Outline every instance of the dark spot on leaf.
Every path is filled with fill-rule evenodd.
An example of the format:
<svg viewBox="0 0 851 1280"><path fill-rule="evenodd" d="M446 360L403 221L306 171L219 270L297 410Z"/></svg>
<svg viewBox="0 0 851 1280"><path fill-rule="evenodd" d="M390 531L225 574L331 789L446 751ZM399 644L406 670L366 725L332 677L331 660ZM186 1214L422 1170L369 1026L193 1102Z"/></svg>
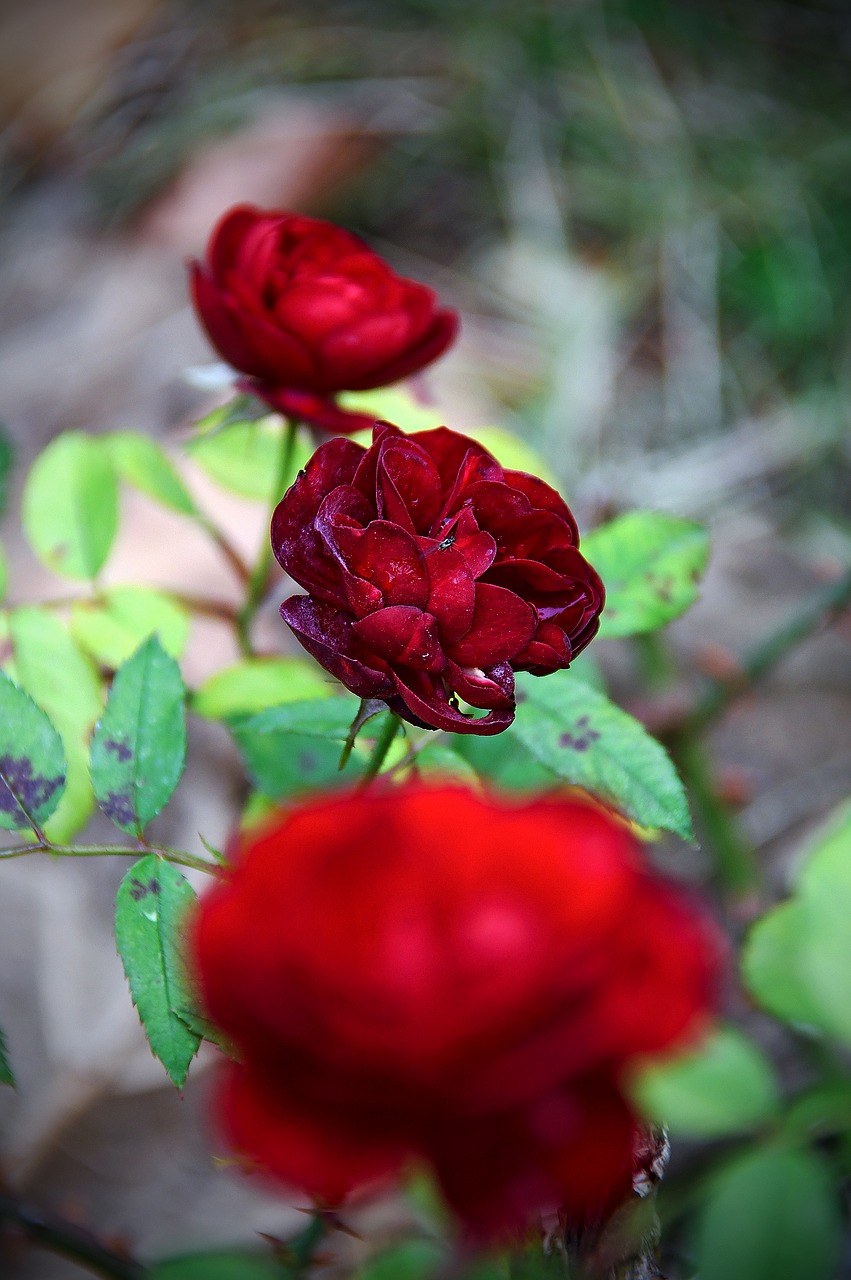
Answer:
<svg viewBox="0 0 851 1280"><path fill-rule="evenodd" d="M3 754L0 758L0 811L25 817L26 813L37 814L63 784L65 778L61 775L51 778L33 772L32 761L27 757L15 757Z"/></svg>
<svg viewBox="0 0 851 1280"><path fill-rule="evenodd" d="M299 770L301 774L308 774L316 770L318 763L317 757L313 752L305 751L299 754L298 762Z"/></svg>
<svg viewBox="0 0 851 1280"><path fill-rule="evenodd" d="M658 593L661 600L666 604L670 604L674 598L675 582L672 577L668 576L660 581L658 585Z"/></svg>
<svg viewBox="0 0 851 1280"><path fill-rule="evenodd" d="M105 751L113 753L120 762L126 762L132 758L132 750L126 744L113 739L107 739L104 744Z"/></svg>
<svg viewBox="0 0 851 1280"><path fill-rule="evenodd" d="M521 704L527 700L528 695L524 690L520 690L516 692L515 701L517 705Z"/></svg>
<svg viewBox="0 0 851 1280"><path fill-rule="evenodd" d="M132 825L135 821L136 817L131 797L128 793L122 793L110 792L100 806L107 817L118 825L123 826Z"/></svg>
<svg viewBox="0 0 851 1280"><path fill-rule="evenodd" d="M130 883L129 893L132 899L137 902L149 894L157 895L160 891L160 884L155 878L151 878L146 885L134 877Z"/></svg>
<svg viewBox="0 0 851 1280"><path fill-rule="evenodd" d="M559 739L559 743L562 747L574 750L578 752L584 752L601 737L599 732L590 727L589 717L584 715L577 721L574 732L564 732Z"/></svg>

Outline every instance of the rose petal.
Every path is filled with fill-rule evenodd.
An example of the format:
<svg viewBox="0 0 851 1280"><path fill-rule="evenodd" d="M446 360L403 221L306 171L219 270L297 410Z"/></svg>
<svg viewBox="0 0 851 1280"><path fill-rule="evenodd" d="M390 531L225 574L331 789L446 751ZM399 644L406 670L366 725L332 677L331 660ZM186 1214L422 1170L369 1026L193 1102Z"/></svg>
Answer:
<svg viewBox="0 0 851 1280"><path fill-rule="evenodd" d="M339 600L341 583L338 568L326 545L313 526L314 519L326 495L351 479L364 452L363 448L346 439L333 439L318 449L276 508L272 518L271 531L272 548L281 566L300 584L321 598L333 603Z"/></svg>
<svg viewBox="0 0 851 1280"><path fill-rule="evenodd" d="M263 381L242 379L237 382L238 387L260 397L275 410L298 422L340 435L351 435L364 430L371 430L375 422L374 416L342 409L336 405L332 398L305 391L281 388Z"/></svg>
<svg viewBox="0 0 851 1280"><path fill-rule="evenodd" d="M384 600L380 588L353 572L340 548L340 539L352 530L361 531L371 521L372 509L360 491L351 486L338 486L324 499L314 520L314 527L336 562L350 611L360 618L382 607Z"/></svg>
<svg viewBox="0 0 851 1280"><path fill-rule="evenodd" d="M379 445L376 467L376 497L379 514L385 519L392 520L412 532L425 533L431 526L441 507L442 493L439 474L430 456L409 438L385 436Z"/></svg>
<svg viewBox="0 0 851 1280"><path fill-rule="evenodd" d="M209 241L207 256L213 276L218 281L223 280L225 273L235 264L242 244L247 236L258 223L265 223L271 216L252 205L242 204L233 207L224 214L214 228Z"/></svg>
<svg viewBox="0 0 851 1280"><path fill-rule="evenodd" d="M405 678L398 672L393 673L398 693L406 708L413 713L420 723L429 728L480 735L491 735L502 731L510 725L514 718L514 707L493 710L483 717L474 717L464 714L451 703L441 681L425 673L411 671L405 671Z"/></svg>
<svg viewBox="0 0 851 1280"><path fill-rule="evenodd" d="M510 659L528 644L535 632L537 621L535 610L512 592L500 587L479 583L476 590L473 618L469 631L457 642L447 647L447 655L461 667L486 667Z"/></svg>
<svg viewBox="0 0 851 1280"><path fill-rule="evenodd" d="M201 264L193 261L190 265L190 290L196 311L213 346L225 360L235 368L248 374L261 375L265 372L266 364L243 334L238 317L232 315L227 299Z"/></svg>
<svg viewBox="0 0 851 1280"><path fill-rule="evenodd" d="M257 1072L232 1063L220 1078L219 1109L225 1133L231 1145L285 1185L315 1195L330 1205L337 1205L356 1186L396 1173L408 1153L409 1147L400 1140L392 1141L364 1115L362 1124L353 1124L356 1115L349 1108L343 1113L328 1107L311 1109L300 1096L288 1096L286 1081L278 1077L265 1087Z"/></svg>
<svg viewBox="0 0 851 1280"><path fill-rule="evenodd" d="M461 668L449 661L443 678L457 695L471 706L484 709L500 709L513 708L515 703L514 690L514 675L512 667L509 663L497 663L485 670L478 668Z"/></svg>
<svg viewBox="0 0 851 1280"><path fill-rule="evenodd" d="M303 282L295 282L280 297L275 305L274 316L279 324L308 344L320 344L320 350L326 350L321 344L338 329L358 322L371 301L368 293L362 285L342 275L318 280L314 277L305 277Z"/></svg>
<svg viewBox="0 0 851 1280"><path fill-rule="evenodd" d="M353 634L350 620L333 606L309 596L292 596L280 606L281 616L290 627L303 647L327 670L338 679L352 692L362 698L381 698L394 692L394 682L389 674L372 667L352 654L362 654L363 647Z"/></svg>
<svg viewBox="0 0 851 1280"><path fill-rule="evenodd" d="M430 547L424 552L429 581L428 611L436 617L440 635L445 644L454 643L469 631L473 618L476 587L466 560L454 546L445 546L441 543L431 542Z"/></svg>
<svg viewBox="0 0 851 1280"><path fill-rule="evenodd" d="M462 555L473 578L480 578L492 565L497 553L496 541L491 534L479 529L474 515L470 507L465 507L446 525L440 531L441 542L451 537L453 547Z"/></svg>
<svg viewBox="0 0 851 1280"><path fill-rule="evenodd" d="M574 546L579 544L579 533L572 513L558 492L539 478L528 473L506 470L503 475L507 484L523 493L529 500L532 508L548 510L559 516L570 529Z"/></svg>
<svg viewBox="0 0 851 1280"><path fill-rule="evenodd" d="M377 610L353 623L352 630L369 648L387 662L433 672L440 672L446 664L433 616L411 606L397 605Z"/></svg>
<svg viewBox="0 0 851 1280"><path fill-rule="evenodd" d="M524 1226L531 1217L561 1209L572 1225L579 1226L587 1214L602 1219L628 1196L632 1179L632 1154L637 1124L613 1078L598 1077L573 1082L526 1108L453 1119L452 1124L433 1123L425 1139L446 1199L474 1234L486 1240L507 1239Z"/></svg>
<svg viewBox="0 0 851 1280"><path fill-rule="evenodd" d="M454 342L459 326L459 317L454 311L443 310L436 312L433 323L424 337L414 346L364 376L349 382L347 390L366 390L394 383L410 376L438 358Z"/></svg>
<svg viewBox="0 0 851 1280"><path fill-rule="evenodd" d="M364 530L342 525L335 527L334 532L339 552L351 573L371 583L381 591L384 605L406 604L422 609L426 607L429 591L429 581L424 559L416 540L410 533L389 521L375 520Z"/></svg>
<svg viewBox="0 0 851 1280"><path fill-rule="evenodd" d="M481 469L483 473L480 478L502 478L502 469L489 452L475 441L446 427L440 427L412 433L410 438L427 451L433 459L440 475L443 488L446 493L450 492L456 484L460 472L477 471Z"/></svg>
<svg viewBox="0 0 851 1280"><path fill-rule="evenodd" d="M260 367L242 370L275 385L287 386L318 392L339 389L325 386L316 357L298 337L275 326L270 317L259 312L233 308L245 341L250 345Z"/></svg>
<svg viewBox="0 0 851 1280"><path fill-rule="evenodd" d="M351 390L362 389L364 380L376 385L371 378L376 367L387 363L388 353L394 357L405 349L410 340L410 322L404 311L382 311L339 328L324 339L321 348L321 362L327 380L335 383L337 387ZM381 385L386 385L387 379L381 378Z"/></svg>

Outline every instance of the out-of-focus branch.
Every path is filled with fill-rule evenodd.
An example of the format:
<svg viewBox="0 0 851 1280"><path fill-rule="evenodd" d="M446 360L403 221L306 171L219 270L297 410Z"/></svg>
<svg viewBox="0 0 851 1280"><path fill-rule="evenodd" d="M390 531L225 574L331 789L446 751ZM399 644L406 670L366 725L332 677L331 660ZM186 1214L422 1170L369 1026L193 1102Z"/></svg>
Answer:
<svg viewBox="0 0 851 1280"><path fill-rule="evenodd" d="M94 1235L72 1223L21 1204L10 1195L0 1192L0 1227L6 1226L16 1231L34 1244L77 1263L90 1272L107 1280L144 1280L146 1271L142 1264L131 1257L108 1247Z"/></svg>

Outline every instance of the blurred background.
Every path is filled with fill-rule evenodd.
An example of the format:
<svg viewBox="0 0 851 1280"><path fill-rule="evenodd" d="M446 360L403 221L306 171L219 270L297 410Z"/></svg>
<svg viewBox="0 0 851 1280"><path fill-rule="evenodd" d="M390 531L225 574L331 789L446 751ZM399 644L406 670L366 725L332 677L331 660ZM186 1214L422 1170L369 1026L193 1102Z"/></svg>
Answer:
<svg viewBox="0 0 851 1280"><path fill-rule="evenodd" d="M851 12L842 0L765 0L750 6L713 0L5 0L0 4L0 282L0 413L16 445L16 489L37 451L60 430L144 429L168 444L212 403L183 370L214 359L186 301L184 259L202 251L215 219L236 201L292 208L340 222L362 235L401 272L431 283L462 315L461 343L425 377L423 387L456 429L496 423L520 435L543 455L584 527L634 506L678 513L710 524L714 554L700 603L671 629L665 655L608 641L598 655L621 702L660 732L702 678L731 672L748 648L784 624L851 561L851 92ZM110 936L110 905L120 868L14 864L0 874L0 1023L10 1036L21 1089L0 1101L5 1168L35 1201L131 1243L141 1253L291 1231L297 1216L232 1173L215 1169L202 1119L204 1072L180 1100L166 1085L135 1024ZM711 787L734 815L736 835L769 867L772 892L782 894L799 840L847 790L851 771L851 624L847 614L797 648L711 727ZM223 570L189 539L179 546L142 500L128 504L114 575L172 586ZM169 820L171 843L223 838L237 787L234 759L214 729L196 732L196 782ZM3 527L13 571L12 604L58 591L19 541L14 503ZM205 499L247 553L262 535L262 512L207 486ZM228 641L213 628L196 636L188 661L190 681L229 659ZM44 1255L10 1260L21 1280L65 1280L78 1273ZM680 857L680 872L699 883L708 876L706 851Z"/></svg>

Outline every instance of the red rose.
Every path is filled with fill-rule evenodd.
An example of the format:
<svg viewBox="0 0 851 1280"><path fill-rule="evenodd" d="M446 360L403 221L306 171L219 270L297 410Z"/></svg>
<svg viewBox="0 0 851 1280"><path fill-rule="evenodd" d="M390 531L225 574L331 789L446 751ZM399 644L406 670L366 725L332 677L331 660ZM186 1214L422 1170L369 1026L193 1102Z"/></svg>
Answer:
<svg viewBox="0 0 851 1280"><path fill-rule="evenodd" d="M643 867L636 844L624 826L592 804L555 796L515 805L455 788L403 787L308 801L245 839L231 873L203 899L192 930L192 951L205 1011L234 1043L240 1062L228 1064L218 1095L219 1117L230 1144L281 1182L333 1204L364 1182L394 1174L414 1156L430 1161L452 1207L473 1232L490 1237L522 1225L537 1211L564 1205L572 1221L612 1208L629 1190L636 1122L620 1086L624 1070L636 1056L663 1050L695 1032L713 1004L719 953L714 932L677 890Z"/></svg>
<svg viewBox="0 0 851 1280"><path fill-rule="evenodd" d="M272 545L283 568L310 593L287 599L280 611L304 647L349 689L361 697L384 699L399 716L423 727L488 735L507 728L514 716L514 670L544 675L567 666L595 635L604 599L603 583L578 551L579 536L572 514L556 492L536 477L503 469L481 445L444 427L407 436L384 422L375 426L369 450L341 438L322 444L278 506L272 520ZM458 698L489 713L477 720L460 712Z"/></svg>
<svg viewBox="0 0 851 1280"><path fill-rule="evenodd" d="M206 263L191 263L191 284L194 304L211 341L226 361L247 376L240 385L261 397L280 412L337 433L349 433L372 425L375 418L338 409L332 397L342 390L364 390L386 386L422 369L446 350L457 334L458 316L451 310L439 309L432 289L395 274L386 262L352 234L325 221L283 211L266 211L239 205L224 215L211 236Z"/></svg>

